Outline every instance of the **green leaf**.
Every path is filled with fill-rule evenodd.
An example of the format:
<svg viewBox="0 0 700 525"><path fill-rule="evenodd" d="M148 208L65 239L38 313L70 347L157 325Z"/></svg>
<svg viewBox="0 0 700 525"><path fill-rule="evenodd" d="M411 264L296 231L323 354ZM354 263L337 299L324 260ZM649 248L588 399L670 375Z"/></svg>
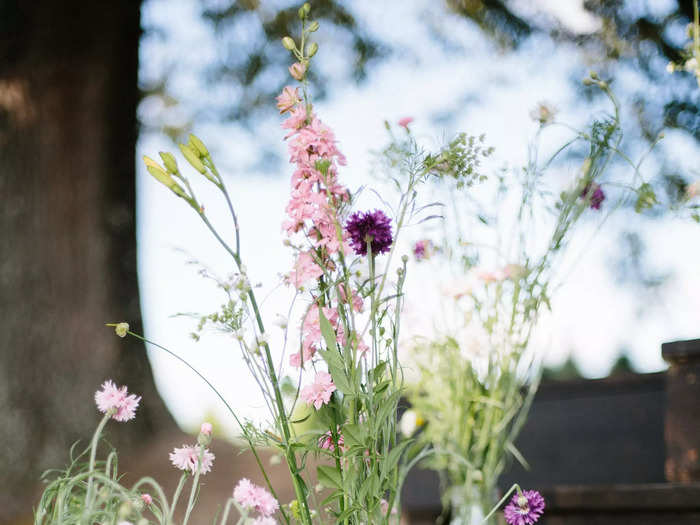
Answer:
<svg viewBox="0 0 700 525"><path fill-rule="evenodd" d="M335 468L330 466L323 465L317 467L317 475L319 483L323 486L327 488L332 488L342 490L342 481L340 473Z"/></svg>
<svg viewBox="0 0 700 525"><path fill-rule="evenodd" d="M342 490L335 490L331 495L324 499L321 503L321 507L323 507L327 506L336 500L338 500L342 499L343 495L344 494Z"/></svg>
<svg viewBox="0 0 700 525"><path fill-rule="evenodd" d="M364 447L365 440L366 436L365 428L361 425L355 424L348 424L343 427L343 437L345 445L349 447L357 446Z"/></svg>
<svg viewBox="0 0 700 525"><path fill-rule="evenodd" d="M383 471L383 477L387 476L397 466L401 456L405 449L415 441L413 440L405 440L393 448L389 453L386 462L382 465Z"/></svg>
<svg viewBox="0 0 700 525"><path fill-rule="evenodd" d="M375 386L374 391L375 394L379 394L385 390L392 384L392 380L387 379L383 381L377 385Z"/></svg>
<svg viewBox="0 0 700 525"><path fill-rule="evenodd" d="M334 350L318 351L328 366L328 368L334 383L337 389L344 394L349 395L353 395L354 391L345 372L344 363L337 349Z"/></svg>
<svg viewBox="0 0 700 525"><path fill-rule="evenodd" d="M333 328L323 312L323 308L319 308L319 315L320 327L322 335L325 341L326 345L329 350L337 348L337 341L335 333Z"/></svg>

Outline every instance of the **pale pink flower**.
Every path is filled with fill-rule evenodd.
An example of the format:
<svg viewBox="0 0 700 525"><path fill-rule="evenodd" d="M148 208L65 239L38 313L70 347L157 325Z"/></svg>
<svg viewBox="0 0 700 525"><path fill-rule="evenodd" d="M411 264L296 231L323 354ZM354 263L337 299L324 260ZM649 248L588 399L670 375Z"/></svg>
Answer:
<svg viewBox="0 0 700 525"><path fill-rule="evenodd" d="M287 138L306 124L308 116L306 108L302 105L297 105L291 109L288 118L283 121L282 125L281 125L283 129L288 129L292 131L292 133L284 138Z"/></svg>
<svg viewBox="0 0 700 525"><path fill-rule="evenodd" d="M326 372L318 372L315 377L314 383L302 389L300 395L302 399L309 404L313 404L316 409L320 409L323 404L329 403L332 394L336 389L330 374Z"/></svg>
<svg viewBox="0 0 700 525"><path fill-rule="evenodd" d="M694 199L694 198L700 194L700 182L695 182L690 184L689 184L686 189L686 196L688 200Z"/></svg>
<svg viewBox="0 0 700 525"><path fill-rule="evenodd" d="M333 440L331 432L329 430L319 438L318 443L319 448L327 450L331 452L335 451L335 444ZM344 439L339 427L338 427L337 431L338 441L338 445L341 450L345 449L344 448Z"/></svg>
<svg viewBox="0 0 700 525"><path fill-rule="evenodd" d="M201 465L201 472L202 476L210 471L215 457L209 450L198 445L194 446L190 445L184 445L180 448L176 448L170 453L169 458L172 464L176 467L182 470L188 470L194 475L197 471L197 466L199 462L200 453L202 454Z"/></svg>
<svg viewBox="0 0 700 525"><path fill-rule="evenodd" d="M112 380L107 380L102 385L102 389L97 391L94 396L98 410L103 413L114 411L112 418L123 423L135 417L135 412L142 397L132 394L128 394L126 385L118 388Z"/></svg>
<svg viewBox="0 0 700 525"><path fill-rule="evenodd" d="M209 436L212 434L213 428L212 424L207 422L203 422L205 423L202 423L200 429L200 433Z"/></svg>
<svg viewBox="0 0 700 525"><path fill-rule="evenodd" d="M310 252L301 252L297 258L294 269L289 273L289 281L297 288L302 288L304 285L314 281L323 275L323 271L315 262Z"/></svg>
<svg viewBox="0 0 700 525"><path fill-rule="evenodd" d="M364 309L363 300L357 293L357 292L351 289L352 303L353 309L357 312L362 313ZM340 299L343 303L348 303L344 284L340 284L338 288Z"/></svg>
<svg viewBox="0 0 700 525"><path fill-rule="evenodd" d="M488 284L503 281L506 277L503 271L499 270L497 271L486 271L482 270L477 272L477 278L486 284Z"/></svg>
<svg viewBox="0 0 700 525"><path fill-rule="evenodd" d="M386 516L388 512L388 508L389 504L387 500L386 499L382 499L380 503L382 512L382 514ZM392 506L391 514L393 515L397 514L397 510L395 506L393 508Z"/></svg>
<svg viewBox="0 0 700 525"><path fill-rule="evenodd" d="M299 62L295 62L292 66L289 67L289 71L292 77L300 81L303 79L306 71L306 66Z"/></svg>
<svg viewBox="0 0 700 525"><path fill-rule="evenodd" d="M284 87L282 92L277 98L277 106L279 110L280 114L282 114L293 108L300 100L299 94L297 88L293 88L289 86Z"/></svg>
<svg viewBox="0 0 700 525"><path fill-rule="evenodd" d="M144 504L149 505L151 505L153 501L153 499L151 495L147 493L145 493L141 495L141 498Z"/></svg>
<svg viewBox="0 0 700 525"><path fill-rule="evenodd" d="M270 516L276 512L279 507L277 500L263 487L255 485L246 478L242 478L235 487L233 493L233 498L239 505L245 509L253 509L265 516Z"/></svg>
<svg viewBox="0 0 700 525"><path fill-rule="evenodd" d="M409 124L414 121L413 117L404 117L398 120L398 125L408 129Z"/></svg>

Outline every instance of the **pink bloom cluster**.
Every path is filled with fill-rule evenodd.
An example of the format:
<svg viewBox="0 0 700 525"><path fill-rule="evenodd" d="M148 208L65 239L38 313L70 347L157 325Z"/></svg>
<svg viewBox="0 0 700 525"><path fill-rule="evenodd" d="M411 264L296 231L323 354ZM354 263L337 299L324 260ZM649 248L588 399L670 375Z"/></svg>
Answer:
<svg viewBox="0 0 700 525"><path fill-rule="evenodd" d="M290 355L290 365L296 367L300 367L311 359L322 344L322 334L320 328L320 318L319 307L313 303L307 311L302 324L302 351ZM337 309L329 307L323 307L323 314L329 321L332 327L334 328L339 341L343 346L346 342L345 333ZM352 308L358 312L362 312L364 308L363 300L356 292L352 291ZM364 353L368 348L366 344L362 341L353 341L360 352ZM338 287L338 294L341 301L347 303L347 297L342 287Z"/></svg>
<svg viewBox="0 0 700 525"><path fill-rule="evenodd" d="M325 268L333 269L335 265L332 258L337 252L350 253L350 247L338 212L350 198L348 190L338 182L338 166L345 165L346 159L338 149L333 131L319 120L303 100L296 88L287 86L277 98L277 105L281 114L288 114L281 127L289 131L286 137L291 161L296 167L291 179L291 197L286 209L287 217L282 226L288 237L296 236L303 237L307 242L307 248L298 253L294 266L288 275L288 281L298 289L305 288L314 289ZM300 351L290 356L290 365L297 367L311 360L323 342L319 320L319 307L314 304L308 310L302 323L302 343ZM336 309L327 304L322 311L335 330L340 343L345 343L346 338ZM362 298L353 290L351 296L352 307L358 311L362 311ZM361 342L354 342L361 352L368 348ZM344 290L339 290L339 301L346 302Z"/></svg>
<svg viewBox="0 0 700 525"><path fill-rule="evenodd" d="M169 458L172 464L176 467L182 470L188 470L193 474L197 473L197 468L200 458L200 453L202 454L201 463L201 469L200 474L204 475L210 471L216 456L208 450L198 445L184 445L180 448L176 448L170 453Z"/></svg>
<svg viewBox="0 0 700 525"><path fill-rule="evenodd" d="M290 112L282 127L291 131L287 136L290 161L296 166L291 183L291 197L286 209L288 218L282 225L289 237L301 231L311 242L317 257L324 258L347 248L337 214L338 207L349 198L348 190L337 182L337 167L347 162L337 147L335 137L331 129L320 121L304 104L295 88L285 87L278 99L278 107L281 113ZM322 272L310 250L300 253L289 280L298 288L306 281L320 277Z"/></svg>
<svg viewBox="0 0 700 525"><path fill-rule="evenodd" d="M314 383L303 388L300 393L301 399L309 404L313 404L316 409L320 409L323 404L329 403L332 394L336 389L330 374L326 372L318 372L315 377Z"/></svg>
<svg viewBox="0 0 700 525"><path fill-rule="evenodd" d="M96 392L94 397L98 410L103 413L114 411L112 418L118 421L123 422L133 419L135 416L135 412L142 397L132 394L128 394L126 385L118 388L112 380L107 380L102 384L102 388Z"/></svg>
<svg viewBox="0 0 700 525"><path fill-rule="evenodd" d="M262 514L254 523L265 525L268 523L275 523L270 517L278 510L279 505L276 499L263 487L254 484L246 478L242 478L235 487L233 493L233 498L239 505L245 509L252 509ZM266 517L267 521L261 519Z"/></svg>

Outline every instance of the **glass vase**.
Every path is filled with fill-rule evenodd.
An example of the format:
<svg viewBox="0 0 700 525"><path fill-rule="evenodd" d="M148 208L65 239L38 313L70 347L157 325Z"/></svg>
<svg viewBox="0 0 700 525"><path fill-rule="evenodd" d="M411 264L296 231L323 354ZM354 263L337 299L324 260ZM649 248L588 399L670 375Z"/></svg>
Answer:
<svg viewBox="0 0 700 525"><path fill-rule="evenodd" d="M450 525L497 525L499 521L495 512L486 522L484 519L489 513L497 501L495 489L487 489L480 485L472 483L464 486L453 486L450 490L450 502L451 506L450 519Z"/></svg>

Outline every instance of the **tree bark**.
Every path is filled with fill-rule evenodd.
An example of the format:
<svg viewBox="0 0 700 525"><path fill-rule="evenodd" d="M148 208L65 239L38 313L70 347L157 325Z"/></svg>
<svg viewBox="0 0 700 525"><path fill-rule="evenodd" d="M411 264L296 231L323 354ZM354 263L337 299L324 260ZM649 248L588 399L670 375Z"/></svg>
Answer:
<svg viewBox="0 0 700 525"><path fill-rule="evenodd" d="M86 445L99 418L91 395L109 377L143 397L135 421L111 425L110 440L125 454L159 432L172 430L175 425L156 391L145 349L134 338L120 339L104 323L126 321L137 331L141 331L136 265L135 168L138 46L140 34L140 0L83 1L0 0L0 257L0 444L0 522L10 522L31 514L43 470L67 465L69 448L77 439Z"/></svg>

